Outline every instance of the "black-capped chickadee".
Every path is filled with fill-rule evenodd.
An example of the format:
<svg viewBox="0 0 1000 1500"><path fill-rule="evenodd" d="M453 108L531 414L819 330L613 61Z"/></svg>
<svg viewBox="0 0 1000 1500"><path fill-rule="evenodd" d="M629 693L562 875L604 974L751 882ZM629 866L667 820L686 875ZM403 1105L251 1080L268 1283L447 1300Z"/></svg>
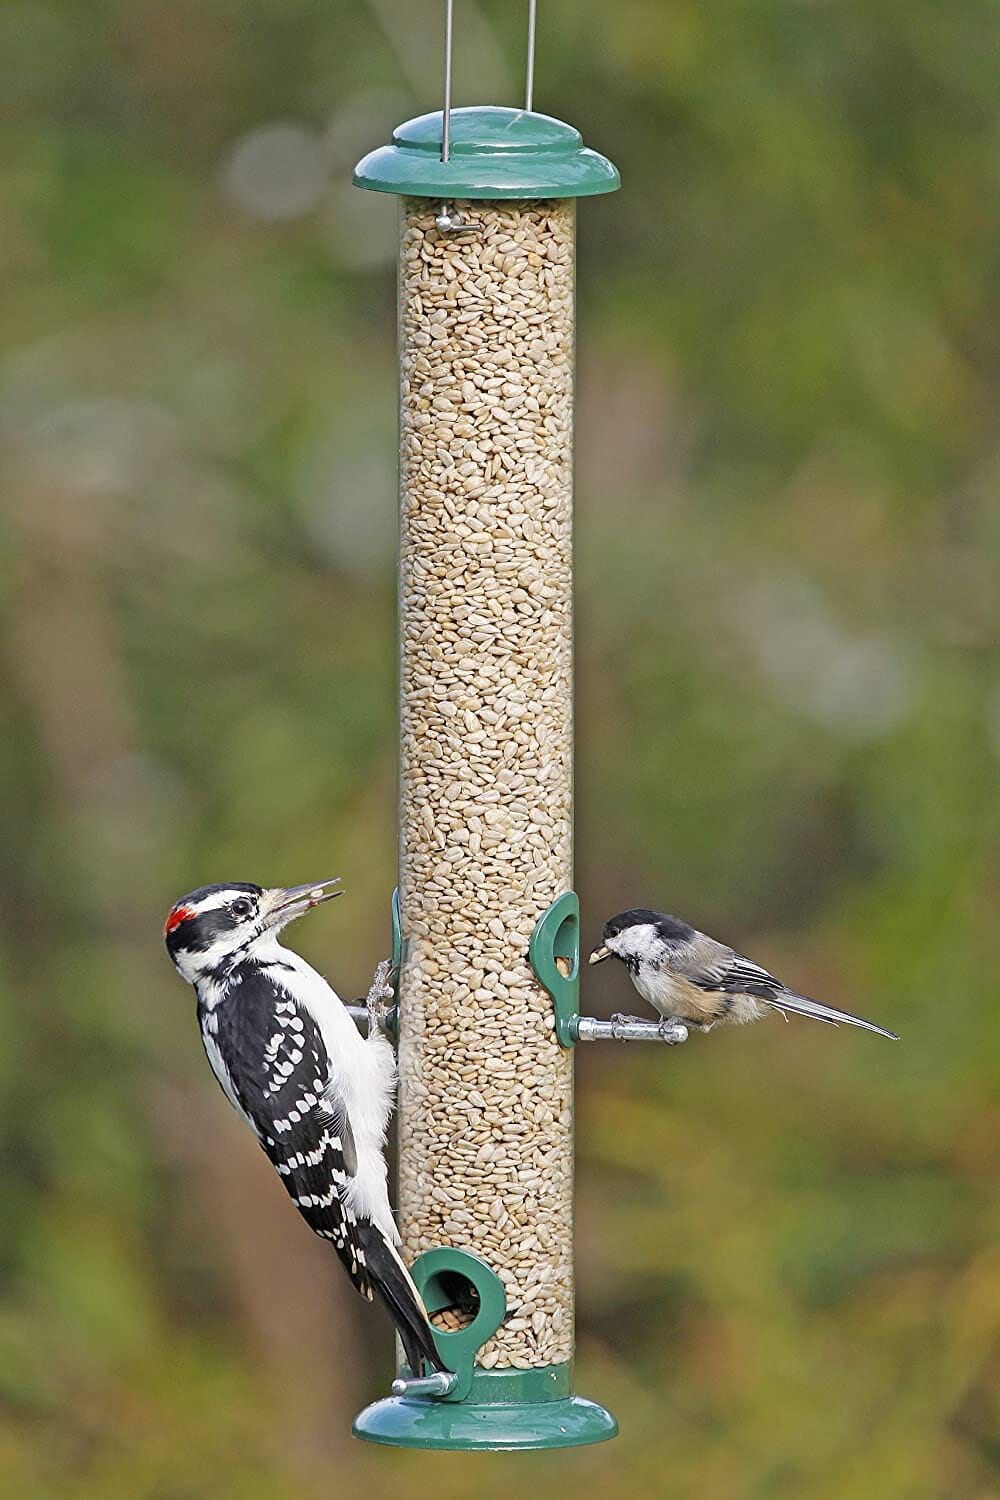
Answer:
<svg viewBox="0 0 1000 1500"><path fill-rule="evenodd" d="M591 965L613 956L625 964L636 990L663 1018L661 1030L678 1021L706 1032L723 1022L742 1023L757 1020L770 1010L795 1013L834 1025L845 1023L897 1040L897 1034L847 1012L833 1008L787 989L779 980L732 948L717 941L675 917L648 909L631 909L612 918L605 924L600 945L589 955Z"/></svg>

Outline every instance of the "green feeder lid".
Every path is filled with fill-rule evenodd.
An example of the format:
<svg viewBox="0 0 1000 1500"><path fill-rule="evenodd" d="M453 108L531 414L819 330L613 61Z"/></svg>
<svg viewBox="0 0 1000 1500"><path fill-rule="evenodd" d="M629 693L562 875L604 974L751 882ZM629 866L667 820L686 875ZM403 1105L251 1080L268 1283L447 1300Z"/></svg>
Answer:
<svg viewBox="0 0 1000 1500"><path fill-rule="evenodd" d="M449 162L441 161L443 115L441 110L412 119L394 129L392 144L370 152L355 168L353 184L373 191L445 199L501 199L568 198L612 192L620 186L619 172L609 160L584 146L581 134L572 126L548 116L507 107L485 106L452 109Z"/></svg>

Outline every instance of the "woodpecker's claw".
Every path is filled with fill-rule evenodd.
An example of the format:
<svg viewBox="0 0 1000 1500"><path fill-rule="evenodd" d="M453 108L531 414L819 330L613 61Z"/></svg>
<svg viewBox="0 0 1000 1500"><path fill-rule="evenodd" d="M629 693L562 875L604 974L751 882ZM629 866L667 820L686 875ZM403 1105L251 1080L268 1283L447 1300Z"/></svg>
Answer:
<svg viewBox="0 0 1000 1500"><path fill-rule="evenodd" d="M391 959L381 960L375 970L369 996L378 999L388 999L394 995L394 988L390 980L395 966Z"/></svg>
<svg viewBox="0 0 1000 1500"><path fill-rule="evenodd" d="M394 971L393 961L388 959L380 962L376 968L366 1002L369 1018L369 1036L376 1029L385 1032L387 1018L395 1000L395 990L390 978Z"/></svg>

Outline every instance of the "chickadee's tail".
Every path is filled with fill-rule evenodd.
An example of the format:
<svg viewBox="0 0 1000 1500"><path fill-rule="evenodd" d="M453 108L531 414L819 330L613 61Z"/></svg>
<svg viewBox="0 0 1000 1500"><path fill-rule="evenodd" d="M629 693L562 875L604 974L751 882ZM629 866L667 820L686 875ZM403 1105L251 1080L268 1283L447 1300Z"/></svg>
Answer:
<svg viewBox="0 0 1000 1500"><path fill-rule="evenodd" d="M782 1012L787 1011L834 1025L846 1024L858 1027L894 1040L900 1039L897 1034L865 1019L790 991L784 991L769 1002L774 1008Z"/></svg>
<svg viewBox="0 0 1000 1500"><path fill-rule="evenodd" d="M386 1307L398 1332L408 1366L414 1375L422 1374L425 1360L434 1372L447 1371L435 1346L425 1306L406 1266L398 1252L378 1226L369 1220L358 1220L357 1233L365 1255L366 1266L371 1285Z"/></svg>

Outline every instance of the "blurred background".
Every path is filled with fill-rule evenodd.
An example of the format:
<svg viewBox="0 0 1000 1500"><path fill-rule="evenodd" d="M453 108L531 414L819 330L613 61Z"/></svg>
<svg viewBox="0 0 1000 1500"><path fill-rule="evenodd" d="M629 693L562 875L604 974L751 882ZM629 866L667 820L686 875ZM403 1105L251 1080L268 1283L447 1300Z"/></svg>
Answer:
<svg viewBox="0 0 1000 1500"><path fill-rule="evenodd" d="M350 895L295 932L302 949L352 998L387 949L394 868L395 204L348 186L354 160L440 96L441 0L92 0L9 0L0 10L3 526L2 774L0 1482L18 1500L317 1500L330 1494L500 1498L518 1483L697 1500L987 1500L1000 1494L1000 1014L997 1003L1000 459L1000 110L993 0L541 1L537 100L620 164L624 192L581 205L578 488L578 882L589 940L609 913L636 903L670 908L749 951L803 989L900 1030L902 1043L796 1022L695 1037L682 1050L581 1048L578 1072L579 1387L617 1412L623 1435L607 1447L560 1455L474 1457L392 1453L352 1442L349 1420L390 1378L389 1325L354 1299L327 1249L310 1236L208 1074L188 992L161 950L162 918L178 894L219 878L291 883L342 873ZM517 101L526 4L458 0L457 103ZM600 1014L633 1006L625 974L608 966L588 976L584 1005Z"/></svg>

